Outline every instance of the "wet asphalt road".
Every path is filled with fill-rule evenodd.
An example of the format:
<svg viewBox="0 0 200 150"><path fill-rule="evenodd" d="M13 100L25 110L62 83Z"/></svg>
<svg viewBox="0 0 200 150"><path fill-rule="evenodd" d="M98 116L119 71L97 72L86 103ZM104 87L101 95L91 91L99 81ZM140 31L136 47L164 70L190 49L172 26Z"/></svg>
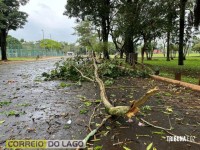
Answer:
<svg viewBox="0 0 200 150"><path fill-rule="evenodd" d="M74 87L60 88L59 86L61 81L43 81L41 75L43 72L47 72L54 68L55 63L58 59L54 60L48 60L42 61L28 62L5 64L0 65L0 101L2 106L0 108L0 122L4 122L0 124L0 146L4 146L7 139L63 139L61 140L70 139L79 139L83 138L86 132L84 128L85 124L84 122L86 115L80 115L77 109L82 106L80 101L77 97L77 95L83 95L89 92L86 87ZM68 120L72 120L72 124L67 124ZM7 106L5 103L10 102Z"/></svg>

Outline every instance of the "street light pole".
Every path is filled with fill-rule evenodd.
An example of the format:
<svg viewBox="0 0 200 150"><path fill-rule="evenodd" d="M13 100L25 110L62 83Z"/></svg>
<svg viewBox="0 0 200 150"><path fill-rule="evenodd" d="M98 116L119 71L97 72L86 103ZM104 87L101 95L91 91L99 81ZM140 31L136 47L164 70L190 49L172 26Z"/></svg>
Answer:
<svg viewBox="0 0 200 150"><path fill-rule="evenodd" d="M44 30L42 28L43 37L43 41L44 39Z"/></svg>
<svg viewBox="0 0 200 150"><path fill-rule="evenodd" d="M44 30L42 28L41 32L42 30L43 36L44 48L44 50L46 50L45 46L44 37ZM43 53L43 55L44 55L44 54Z"/></svg>

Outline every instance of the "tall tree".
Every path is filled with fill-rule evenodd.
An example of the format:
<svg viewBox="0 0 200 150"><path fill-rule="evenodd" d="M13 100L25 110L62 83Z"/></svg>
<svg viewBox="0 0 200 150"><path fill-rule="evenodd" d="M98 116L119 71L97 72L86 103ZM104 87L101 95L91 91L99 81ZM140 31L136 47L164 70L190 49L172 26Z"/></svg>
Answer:
<svg viewBox="0 0 200 150"><path fill-rule="evenodd" d="M120 32L121 36L117 35L123 39L124 41L120 43L124 43L123 44L121 47L123 48L121 52L125 52L126 56L126 62L127 62L132 65L134 65L134 59L136 55L136 45L140 38L140 30L141 32L140 23L140 16L143 12L142 13L141 7L144 5L146 1L145 2L141 0L122 0L119 2L118 9L118 13L117 13L115 21L119 24L114 26L119 28L117 29L115 29L115 33L119 34Z"/></svg>
<svg viewBox="0 0 200 150"><path fill-rule="evenodd" d="M167 4L166 7L167 12L166 15L166 24L165 28L167 35L167 57L166 57L167 59L165 60L170 61L170 46L172 42L171 41L171 35L174 30L176 30L176 24L177 12L177 8L179 4L177 0L168 0L166 4Z"/></svg>
<svg viewBox="0 0 200 150"><path fill-rule="evenodd" d="M166 11L164 6L165 5L161 3L163 2L159 0L156 0L152 1L147 1L145 2L147 3L143 4L139 22L140 22L140 35L141 35L143 39L144 45L141 51L142 57L142 62L143 64L144 56L145 51L147 54L150 53L152 54L153 49L149 49L153 46L151 46L154 42L156 38L161 36L163 31L164 26L166 22L165 19Z"/></svg>
<svg viewBox="0 0 200 150"><path fill-rule="evenodd" d="M179 36L179 52L178 65L184 65L184 55L183 51L184 37L185 20L185 11L187 0L180 0L180 20L179 33L180 31Z"/></svg>
<svg viewBox="0 0 200 150"><path fill-rule="evenodd" d="M0 34L1 48L2 60L7 60L6 49L6 39L9 30L15 30L19 28L22 28L25 23L27 20L28 14L24 12L20 11L19 10L20 5L24 5L30 0L1 0L1 4L3 7L4 8L0 10L1 17Z"/></svg>
<svg viewBox="0 0 200 150"><path fill-rule="evenodd" d="M92 21L95 26L100 28L101 33L101 37L104 43L104 48L103 52L104 56L105 59L109 59L108 46L108 39L110 31L111 16L109 15L112 13L112 9L114 4L114 1L110 0L89 0L85 1L81 0L68 0L66 6L65 5L66 10L64 13L64 15L66 15L70 17L75 17L82 20L88 19L86 20Z"/></svg>

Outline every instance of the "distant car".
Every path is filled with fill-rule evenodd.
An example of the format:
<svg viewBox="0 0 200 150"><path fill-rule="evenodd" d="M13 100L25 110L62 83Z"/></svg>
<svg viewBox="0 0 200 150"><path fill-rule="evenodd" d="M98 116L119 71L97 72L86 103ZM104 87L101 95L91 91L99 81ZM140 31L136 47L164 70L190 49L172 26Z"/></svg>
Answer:
<svg viewBox="0 0 200 150"><path fill-rule="evenodd" d="M75 55L74 52L67 52L67 56L74 56Z"/></svg>

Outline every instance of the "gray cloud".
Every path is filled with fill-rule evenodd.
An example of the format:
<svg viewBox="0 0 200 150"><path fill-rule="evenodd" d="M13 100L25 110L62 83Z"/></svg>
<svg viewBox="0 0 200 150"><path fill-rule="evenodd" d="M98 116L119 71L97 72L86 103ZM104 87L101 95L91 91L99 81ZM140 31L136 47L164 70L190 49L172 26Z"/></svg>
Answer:
<svg viewBox="0 0 200 150"><path fill-rule="evenodd" d="M64 9L65 3L66 5L66 0L59 0L59 2L57 2L53 0L42 0L44 1L38 0L30 0L30 1L27 5L22 7L21 10L26 12L29 14L28 21L24 27L23 29L19 29L16 31L11 31L8 33L15 37L20 39L22 38L28 41L34 41L41 40L42 38L42 28L44 31L45 38L50 38L50 33L52 38L52 39L57 41L76 42L77 37L73 35L74 31L72 27L76 26L75 25L75 19L70 19L66 16L63 16Z"/></svg>

